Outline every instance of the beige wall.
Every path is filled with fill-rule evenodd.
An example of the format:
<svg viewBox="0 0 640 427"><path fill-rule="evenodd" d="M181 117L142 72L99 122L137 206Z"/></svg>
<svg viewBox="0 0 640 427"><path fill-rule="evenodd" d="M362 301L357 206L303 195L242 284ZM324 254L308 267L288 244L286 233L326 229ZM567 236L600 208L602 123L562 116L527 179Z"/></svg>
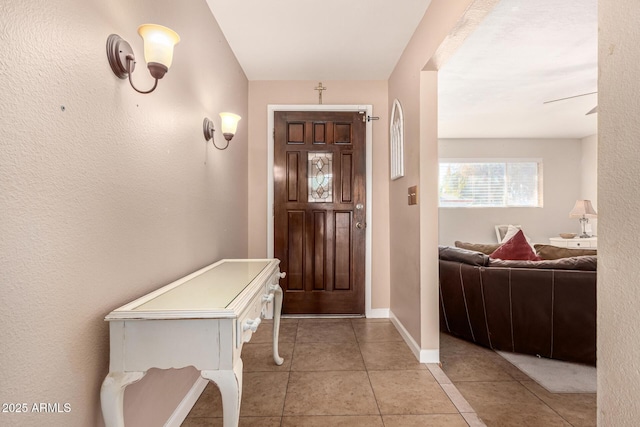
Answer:
<svg viewBox="0 0 640 427"><path fill-rule="evenodd" d="M372 224L370 224L372 231L372 309L385 309L389 307L389 258L388 181L389 171L388 148L388 122L387 81L324 81L323 105L373 105L373 115L381 118L373 123L373 141ZM286 105L318 104L317 81L250 81L249 86L249 101L251 122L249 132L249 257L264 257L267 253L267 127L267 106L271 104Z"/></svg>
<svg viewBox="0 0 640 427"><path fill-rule="evenodd" d="M168 0L59 1L25 0L0 3L0 66L0 214L0 276L3 289L0 310L0 402L70 403L70 414L0 414L1 425L42 426L101 426L99 389L108 367L108 326L103 319L110 310L223 257L247 256L247 119L243 120L229 150L221 152L204 145L201 122L206 114L219 125L218 112L228 110L247 117L248 82L203 0L176 2ZM153 94L140 95L111 72L104 52L108 34L118 33L130 42L140 61L132 79L144 89L153 84L145 67L137 25L148 22L160 23L175 29L183 39L175 50L174 64ZM149 376L126 392L128 426L162 425L197 374L189 369Z"/></svg>
<svg viewBox="0 0 640 427"><path fill-rule="evenodd" d="M555 237L562 232L580 232L581 228L578 220L569 218L568 214L577 199L581 198L582 177L594 175L597 168L587 162L583 165L583 142L578 139L444 139L439 142L439 158L468 159L486 158L490 159L509 158L542 159L543 167L543 208L439 208L440 231L439 238L440 244L451 245L457 240L472 242L497 243L494 226L498 224L521 224L527 236L537 243L549 243L549 237Z"/></svg>
<svg viewBox="0 0 640 427"><path fill-rule="evenodd" d="M597 165L598 159L597 153L598 149L598 135L596 134L582 139L581 142L582 146L581 165L581 173L582 171L580 194L579 199L584 199L591 200L595 210L598 211L598 194L597 190L598 180L598 169ZM598 221L596 217L595 219L590 219L589 224L592 229L591 233L597 235L598 232L597 227Z"/></svg>
<svg viewBox="0 0 640 427"><path fill-rule="evenodd" d="M437 201L433 191L437 186L437 175L432 174L437 167L437 72L422 71L440 45L469 5L472 0L459 0L454 2L445 0L433 0L389 79L389 105L397 98L402 103L404 115L405 176L390 183L391 275L393 279L391 289L391 311L423 351L437 358L438 342L438 304L437 291L438 283L437 260ZM407 206L407 187L418 184L419 204L415 206Z"/></svg>
<svg viewBox="0 0 640 427"><path fill-rule="evenodd" d="M635 0L600 0L598 4L599 12L599 49L598 118L599 122L598 161L598 212L599 216L598 305L598 426L637 426L640 413L640 317L640 297L638 251L638 239L640 228L636 212L640 211L640 151L637 146L640 139L640 111L638 78L640 59L640 35L637 24L640 17L640 3Z"/></svg>

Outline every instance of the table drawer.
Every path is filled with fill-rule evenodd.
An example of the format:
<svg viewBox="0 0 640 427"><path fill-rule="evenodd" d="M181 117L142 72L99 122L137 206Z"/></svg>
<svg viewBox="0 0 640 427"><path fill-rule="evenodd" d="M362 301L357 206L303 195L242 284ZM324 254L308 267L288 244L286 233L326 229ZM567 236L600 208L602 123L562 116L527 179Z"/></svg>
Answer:
<svg viewBox="0 0 640 427"><path fill-rule="evenodd" d="M574 248L588 249L596 246L595 242L588 241L574 240L571 240L567 241L567 247L576 249Z"/></svg>

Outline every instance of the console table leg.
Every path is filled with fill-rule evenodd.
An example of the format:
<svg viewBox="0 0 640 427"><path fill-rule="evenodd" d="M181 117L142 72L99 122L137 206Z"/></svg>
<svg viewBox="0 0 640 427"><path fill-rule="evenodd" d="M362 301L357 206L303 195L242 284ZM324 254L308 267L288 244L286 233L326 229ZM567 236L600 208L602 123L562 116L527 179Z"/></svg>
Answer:
<svg viewBox="0 0 640 427"><path fill-rule="evenodd" d="M124 397L124 391L127 385L139 381L147 372L111 372L105 378L102 384L100 394L103 417L106 427L124 427L123 401Z"/></svg>
<svg viewBox="0 0 640 427"><path fill-rule="evenodd" d="M279 356L279 348L278 350L280 324L283 294L282 288L277 284L273 287L274 291L274 311L273 334L273 354L274 362L279 366L283 364L284 360L283 358Z"/></svg>
<svg viewBox="0 0 640 427"><path fill-rule="evenodd" d="M242 394L242 376L243 364L241 358L235 364L233 371L229 370L211 371L201 371L201 376L215 383L218 387L221 393L223 410L223 427L237 427L239 422L240 405Z"/></svg>

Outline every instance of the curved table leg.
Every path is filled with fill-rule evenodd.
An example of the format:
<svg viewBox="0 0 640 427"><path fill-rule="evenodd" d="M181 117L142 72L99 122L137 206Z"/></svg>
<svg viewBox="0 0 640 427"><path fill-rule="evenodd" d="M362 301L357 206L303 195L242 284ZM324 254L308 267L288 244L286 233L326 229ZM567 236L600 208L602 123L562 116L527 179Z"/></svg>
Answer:
<svg viewBox="0 0 640 427"><path fill-rule="evenodd" d="M106 427L124 427L123 402L125 389L128 385L138 381L147 373L145 372L110 372L105 378L102 384L100 396L103 416Z"/></svg>
<svg viewBox="0 0 640 427"><path fill-rule="evenodd" d="M279 333L281 314L283 296L283 292L281 287L277 283L271 286L274 292L274 308L273 337L273 354L274 362L279 366L283 364L284 360L283 358L279 356L278 341L279 343Z"/></svg>
<svg viewBox="0 0 640 427"><path fill-rule="evenodd" d="M215 383L218 387L221 393L223 410L223 427L237 427L239 422L239 417L242 392L242 376L243 364L240 358L232 370L201 371L201 376Z"/></svg>

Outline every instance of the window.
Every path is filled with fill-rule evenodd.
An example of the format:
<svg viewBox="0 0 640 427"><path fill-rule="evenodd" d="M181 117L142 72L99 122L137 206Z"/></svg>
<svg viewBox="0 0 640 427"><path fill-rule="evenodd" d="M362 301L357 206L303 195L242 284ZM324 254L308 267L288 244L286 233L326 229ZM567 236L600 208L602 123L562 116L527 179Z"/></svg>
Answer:
<svg viewBox="0 0 640 427"><path fill-rule="evenodd" d="M534 159L520 160L504 160L466 159L461 161L450 159L441 159L439 165L439 207L542 207L542 161Z"/></svg>

